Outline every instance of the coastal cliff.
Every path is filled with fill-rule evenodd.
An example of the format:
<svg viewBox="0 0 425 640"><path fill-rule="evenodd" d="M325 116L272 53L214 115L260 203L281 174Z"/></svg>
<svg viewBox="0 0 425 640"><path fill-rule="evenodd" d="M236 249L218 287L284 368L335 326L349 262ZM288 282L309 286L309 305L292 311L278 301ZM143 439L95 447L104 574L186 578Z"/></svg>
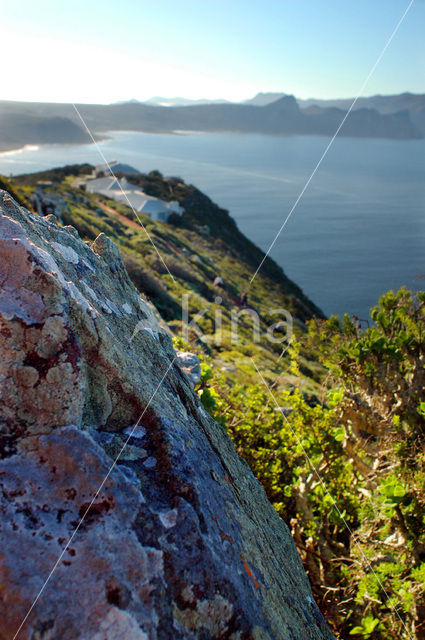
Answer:
<svg viewBox="0 0 425 640"><path fill-rule="evenodd" d="M42 218L19 206L5 191L0 194L0 341L1 449L0 473L2 478L1 516L0 638L42 639L81 640L208 639L329 639L333 638L311 594L308 580L287 527L269 503L262 488L237 453L225 430L208 415L179 364L169 335L158 322L156 314L131 283L116 245L103 232L90 243L83 241L74 227L59 227L52 217Z"/></svg>

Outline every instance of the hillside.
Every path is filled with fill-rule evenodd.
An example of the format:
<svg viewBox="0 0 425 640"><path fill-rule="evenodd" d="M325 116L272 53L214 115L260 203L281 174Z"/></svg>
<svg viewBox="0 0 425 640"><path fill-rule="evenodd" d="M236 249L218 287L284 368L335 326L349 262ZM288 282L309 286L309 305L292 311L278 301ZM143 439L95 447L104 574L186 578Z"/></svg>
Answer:
<svg viewBox="0 0 425 640"><path fill-rule="evenodd" d="M13 109L8 110L7 105L5 109L0 109L0 151L16 149L24 145L47 144L82 144L92 142L90 136L70 116L55 116L47 117Z"/></svg>
<svg viewBox="0 0 425 640"><path fill-rule="evenodd" d="M180 178L165 178L157 171L129 178L133 183L138 184L150 195L166 200L177 200L184 210L182 218L174 216L170 224L155 222L145 215L139 214L140 222L128 207L95 194L89 194L72 185L93 169L88 165L77 165L49 171L14 177L13 186L18 195L29 203L38 181L51 181L50 191L63 197L69 208L61 213L63 223L74 226L83 238L93 241L100 232L106 233L120 248L129 274L139 290L146 294L177 334L181 334L182 295L189 292L188 309L191 318L202 309L203 315L196 323L205 334L199 344L216 358L221 367L231 365L233 360L239 360L238 348L246 347L246 355L257 353L266 364L276 370L275 359L282 349L282 344L270 342L266 334L268 326L273 322L285 320L281 312L270 313L281 307L293 314L295 330L300 331L306 320L314 316L323 317L322 313L285 274L271 258L267 258L260 273L250 288L249 281L265 254L242 234L228 212L220 208L194 186L185 184ZM253 343L253 322L247 313L240 313L240 343L233 344L231 338L231 309L241 312L240 297L244 291L248 291L248 304L259 313L261 336L258 344ZM310 371L306 362L307 377L304 381L309 393L313 393L317 383L317 365ZM213 286L216 276L223 278L224 288ZM221 334L216 328L218 316L223 324ZM252 365L249 361L242 366L252 372ZM223 299L217 304L217 297Z"/></svg>

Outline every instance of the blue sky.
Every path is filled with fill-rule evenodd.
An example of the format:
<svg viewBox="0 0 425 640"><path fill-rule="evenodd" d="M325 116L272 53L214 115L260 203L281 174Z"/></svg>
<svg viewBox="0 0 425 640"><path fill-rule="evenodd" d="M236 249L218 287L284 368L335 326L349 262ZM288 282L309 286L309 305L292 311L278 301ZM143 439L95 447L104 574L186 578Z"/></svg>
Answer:
<svg viewBox="0 0 425 640"><path fill-rule="evenodd" d="M67 0L0 0L0 52L3 68L7 70L0 91L0 99L90 102L107 103L130 98L146 99L154 95L170 97L245 99L260 91L283 91L301 97L347 97L356 95L369 71L408 4L407 0L203 0ZM425 1L415 0L405 20L364 92L367 96L377 93L425 92Z"/></svg>

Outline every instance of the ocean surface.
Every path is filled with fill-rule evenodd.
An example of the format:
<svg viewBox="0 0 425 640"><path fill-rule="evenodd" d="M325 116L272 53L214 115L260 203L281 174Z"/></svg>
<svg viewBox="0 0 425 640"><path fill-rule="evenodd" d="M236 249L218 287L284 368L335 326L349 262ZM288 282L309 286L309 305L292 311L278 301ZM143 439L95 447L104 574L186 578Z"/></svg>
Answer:
<svg viewBox="0 0 425 640"><path fill-rule="evenodd" d="M337 138L273 247L271 255L285 271L326 314L348 312L364 318L383 292L405 285L415 290L425 288L425 140L402 141L344 138ZM200 188L235 218L240 229L264 250L268 249L330 140L324 137L312 136L278 137L255 135L188 133L179 135L120 132L100 144L98 149L93 145L68 146L49 145L0 154L0 173L5 175L25 173L80 162L103 163L100 151L108 161L117 160L128 163L145 172L156 168L166 175L178 176Z"/></svg>

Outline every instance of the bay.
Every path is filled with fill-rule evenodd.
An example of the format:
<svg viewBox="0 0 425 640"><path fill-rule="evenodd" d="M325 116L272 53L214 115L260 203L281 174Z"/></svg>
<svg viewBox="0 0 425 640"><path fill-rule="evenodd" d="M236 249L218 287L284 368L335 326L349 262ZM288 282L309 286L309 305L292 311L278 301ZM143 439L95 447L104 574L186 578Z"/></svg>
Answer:
<svg viewBox="0 0 425 640"><path fill-rule="evenodd" d="M405 285L414 290L425 289L425 141L337 138L271 250L271 255L285 271L326 314L348 312L364 318L383 292ZM328 139L317 136L278 137L257 135L186 133L178 135L111 132L111 137L98 145L49 145L0 154L0 173L5 175L25 173L80 162L103 163L102 154L108 161L117 160L130 164L143 172L158 169L165 175L179 176L203 191L235 218L240 229L265 251L269 248L327 145Z"/></svg>

